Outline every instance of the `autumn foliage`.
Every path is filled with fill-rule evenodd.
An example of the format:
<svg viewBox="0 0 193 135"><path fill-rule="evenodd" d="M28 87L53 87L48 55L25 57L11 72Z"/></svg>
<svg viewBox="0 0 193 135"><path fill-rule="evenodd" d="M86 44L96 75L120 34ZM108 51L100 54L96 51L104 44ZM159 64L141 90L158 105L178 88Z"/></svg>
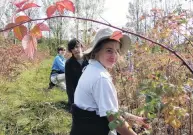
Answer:
<svg viewBox="0 0 193 135"><path fill-rule="evenodd" d="M152 126L152 130L151 133L155 133L173 134L180 129L184 132L192 125L192 103L191 90L193 86L192 74L183 66L184 62L177 58L174 54L177 52L181 52L182 59L192 61L192 55L188 52L193 52L192 45L193 47L193 42L190 40L191 36L190 28L187 23L192 18L190 13L187 11L177 12L173 12L166 16L165 17L162 9L152 8L150 14L143 15L138 19L142 22L151 17L155 17L153 28L146 33L147 38L151 39L157 42L166 44L165 48L157 46L152 42L143 41L137 42L132 46L132 54L126 61L121 59L116 66L116 68L112 71L114 83L115 83L118 90L119 103L121 107L126 107L131 113L143 116L149 118ZM68 0L63 0L56 2L48 7L46 11L47 18L41 22L35 23L36 20L25 14L25 11L32 8L39 8L40 6L27 0L24 0L20 2L12 2L18 8L14 16L13 14L13 21L6 25L4 35L6 35L11 31L13 31L15 37L21 41L23 48L15 45L9 48L0 48L0 54L5 54L0 58L0 63L4 63L0 67L0 74L7 76L11 75L14 71L19 71L20 67L23 63L21 62L25 57L23 56L25 51L28 57L33 58L37 48L37 41L43 36L42 32L50 30L45 21L50 18L56 13L62 15L65 11L69 11L75 13L74 3ZM120 31L115 31L110 38L118 41L124 34ZM182 42L183 48L176 42L176 36L183 35L186 42ZM32 23L32 27L27 27L25 23L30 22ZM167 48L172 49L172 52L165 51ZM9 60L5 60L8 56ZM188 33L184 33L185 30ZM190 133L191 135L191 128L190 129Z"/></svg>
<svg viewBox="0 0 193 135"><path fill-rule="evenodd" d="M22 45L24 49L25 52L29 58L33 58L34 54L37 49L37 40L41 38L42 38L42 31L48 31L50 30L48 26L44 23L44 21L40 23L35 23L32 25L33 27L28 29L25 25L26 22L32 21L32 18L31 18L25 14L25 11L32 8L36 8L41 7L35 3L33 3L28 0L24 0L20 2L13 2L14 5L18 8L13 18L13 22L11 22L5 26L5 28L7 31L6 30L5 35L9 35L7 33L11 30L13 29L14 34L17 39L21 41L22 41ZM72 2L68 0L61 0L63 1L59 1L49 7L48 7L46 12L48 17L50 17L56 12L60 12L58 13L63 14L65 10L66 10L70 11L74 13L75 12L75 8ZM20 15L18 14L22 12L25 15Z"/></svg>

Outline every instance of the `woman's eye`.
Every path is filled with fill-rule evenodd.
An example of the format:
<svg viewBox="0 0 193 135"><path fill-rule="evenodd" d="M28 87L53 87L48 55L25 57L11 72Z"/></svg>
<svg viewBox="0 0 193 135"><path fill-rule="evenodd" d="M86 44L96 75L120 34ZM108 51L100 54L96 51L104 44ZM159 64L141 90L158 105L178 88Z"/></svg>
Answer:
<svg viewBox="0 0 193 135"><path fill-rule="evenodd" d="M110 50L107 50L108 53L112 53L114 51Z"/></svg>

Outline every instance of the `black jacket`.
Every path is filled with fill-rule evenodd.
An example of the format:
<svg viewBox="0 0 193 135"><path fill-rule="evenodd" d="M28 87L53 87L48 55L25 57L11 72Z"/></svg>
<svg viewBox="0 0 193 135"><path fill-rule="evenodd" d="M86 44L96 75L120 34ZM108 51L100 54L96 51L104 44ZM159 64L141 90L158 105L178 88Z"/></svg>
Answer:
<svg viewBox="0 0 193 135"><path fill-rule="evenodd" d="M88 64L88 61L86 60L83 61L82 65L78 62L74 56L71 57L71 58L66 61L65 68L65 72L66 84L68 99L68 103L70 106L73 102L74 104L74 94L76 87L78 83L78 81L82 73L83 68Z"/></svg>

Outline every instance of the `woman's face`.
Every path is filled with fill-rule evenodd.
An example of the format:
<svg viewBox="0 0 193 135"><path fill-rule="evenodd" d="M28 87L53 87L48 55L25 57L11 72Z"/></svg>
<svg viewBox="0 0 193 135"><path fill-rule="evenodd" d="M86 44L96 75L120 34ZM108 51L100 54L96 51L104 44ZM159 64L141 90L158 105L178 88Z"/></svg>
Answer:
<svg viewBox="0 0 193 135"><path fill-rule="evenodd" d="M77 44L71 51L74 56L76 59L80 59L81 58L83 54L82 53L82 45L81 44Z"/></svg>
<svg viewBox="0 0 193 135"><path fill-rule="evenodd" d="M59 53L60 55L65 56L66 52L65 48L64 50L60 50Z"/></svg>
<svg viewBox="0 0 193 135"><path fill-rule="evenodd" d="M96 55L96 60L97 60L106 68L112 68L115 64L117 61L119 55L120 49L120 43L116 41L110 41L106 43L105 43L101 49Z"/></svg>

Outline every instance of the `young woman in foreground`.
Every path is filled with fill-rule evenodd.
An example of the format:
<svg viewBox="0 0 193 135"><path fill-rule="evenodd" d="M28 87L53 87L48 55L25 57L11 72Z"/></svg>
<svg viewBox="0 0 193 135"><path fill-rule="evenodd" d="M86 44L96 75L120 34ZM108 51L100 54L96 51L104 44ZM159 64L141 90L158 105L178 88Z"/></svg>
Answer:
<svg viewBox="0 0 193 135"><path fill-rule="evenodd" d="M122 55L126 53L130 44L130 38L126 35L121 35L119 39L116 37L120 35L115 35L114 31L108 28L101 30L97 33L93 42L93 47L89 49L85 52L89 60L89 64L83 72L82 76L80 78L75 92L74 103L72 107L72 112L73 120L72 127L70 135L106 135L111 134L108 126L109 122L114 120L113 114L107 117L107 112L111 111L112 112L118 112L119 109L118 104L117 94L116 90L112 81L111 75L109 73L107 69L111 69L116 63L118 59L119 55ZM129 125L123 117L118 118L125 122L115 129L117 133L123 135L136 135L136 133L131 129ZM141 118L142 117L135 117L141 119Z"/></svg>

